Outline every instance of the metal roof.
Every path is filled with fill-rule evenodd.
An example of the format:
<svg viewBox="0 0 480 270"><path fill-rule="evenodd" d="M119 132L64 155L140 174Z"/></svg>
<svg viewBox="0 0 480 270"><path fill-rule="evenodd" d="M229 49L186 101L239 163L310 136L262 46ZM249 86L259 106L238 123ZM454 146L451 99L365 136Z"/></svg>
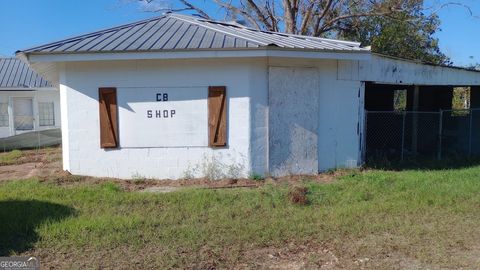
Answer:
<svg viewBox="0 0 480 270"><path fill-rule="evenodd" d="M52 87L51 84L30 68L27 64L16 58L0 58L0 88L31 88Z"/></svg>
<svg viewBox="0 0 480 270"><path fill-rule="evenodd" d="M95 32L20 51L24 53L40 54L100 52L135 52L171 50L220 49L240 49L259 48L272 46L286 49L336 51L369 51L369 49L361 48L360 43L312 37L257 30L233 23L219 22L178 14L165 14L165 15L137 22Z"/></svg>

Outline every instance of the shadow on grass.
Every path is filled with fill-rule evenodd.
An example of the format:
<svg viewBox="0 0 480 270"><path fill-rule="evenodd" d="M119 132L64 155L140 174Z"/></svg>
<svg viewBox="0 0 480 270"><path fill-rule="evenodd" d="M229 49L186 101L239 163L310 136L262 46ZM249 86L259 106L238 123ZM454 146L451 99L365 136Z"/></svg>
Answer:
<svg viewBox="0 0 480 270"><path fill-rule="evenodd" d="M11 200L7 201L0 201L0 256L7 256L14 252L19 253L26 251L32 248L34 243L39 239L35 229L41 224L48 221L54 222L75 214L75 209L63 205L35 200Z"/></svg>
<svg viewBox="0 0 480 270"><path fill-rule="evenodd" d="M468 168L478 166L480 166L480 156L454 156L452 157L444 158L441 160L429 157L423 157L411 158L403 160L382 158L369 158L365 166L367 168L373 169L388 170L402 171L403 170L437 170L460 169Z"/></svg>

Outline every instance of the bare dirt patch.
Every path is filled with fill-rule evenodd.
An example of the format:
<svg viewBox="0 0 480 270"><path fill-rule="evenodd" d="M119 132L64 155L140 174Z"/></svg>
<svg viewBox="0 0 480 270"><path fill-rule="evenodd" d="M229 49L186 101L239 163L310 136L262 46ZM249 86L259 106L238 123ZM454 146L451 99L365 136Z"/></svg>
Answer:
<svg viewBox="0 0 480 270"><path fill-rule="evenodd" d="M335 254L330 249L320 245L315 245L311 244L307 245L300 245L288 244L287 246L280 248L261 248L249 250L243 254L245 260L237 264L236 269L276 269L280 270L311 269L336 269L339 265L339 260Z"/></svg>
<svg viewBox="0 0 480 270"><path fill-rule="evenodd" d="M228 255L230 249L218 250L206 246L198 250L178 250L178 259L179 263L186 257L198 258L194 263L188 263L185 269L227 269L224 265L228 265L228 269L268 269L287 270L314 269L337 269L341 265L336 255L330 250L320 245L300 245L288 244L284 247L251 248L245 251L235 250L236 256ZM41 259L42 267L46 269L62 269L71 268L73 264L80 269L156 269L151 266L156 265L160 255L164 255L164 247L153 245L136 249L132 246L114 247L107 249L88 248L82 251L76 250L63 251L44 249L31 251L22 255L35 256Z"/></svg>
<svg viewBox="0 0 480 270"><path fill-rule="evenodd" d="M263 186L266 184L279 185L295 185L306 180L311 181L315 181L323 183L329 183L334 181L335 176L331 175L285 177L279 178L269 178L264 180L240 179L227 179L213 180L201 178L202 179L176 180L160 180L152 179L130 180L125 180L113 178L100 178L84 176L79 176L71 175L67 172L60 171L49 175L41 174L40 181L65 186L84 184L100 184L107 181L117 183L124 191L157 191L161 192L170 188L169 191L177 190L183 188L191 187L213 189L244 188L255 188Z"/></svg>
<svg viewBox="0 0 480 270"><path fill-rule="evenodd" d="M16 159L13 164L5 165L0 165L0 181L7 180L19 180L34 177L38 177L54 175L62 173L61 152L61 148L45 148L47 149L31 150L26 150L22 151L22 156ZM0 156L9 154L7 153L0 153Z"/></svg>
<svg viewBox="0 0 480 270"><path fill-rule="evenodd" d="M254 188L268 184L279 185L277 184L294 185L306 180L324 183L331 183L339 176L346 174L349 171L339 171L315 175L300 175L276 178L270 177L261 180L243 179L222 179L218 180L200 179L169 180L145 179L126 180L111 178L100 178L84 176L74 176L62 170L61 151L60 147L34 150L26 150L22 151L22 156L14 161L14 164L0 165L0 181L9 180L18 180L38 177L41 182L46 182L66 186L84 184L99 184L107 181L114 182L120 186L123 190L130 191L140 191L144 190L159 191L168 187L176 188L193 187L218 189L227 188ZM8 153L0 153L1 156Z"/></svg>

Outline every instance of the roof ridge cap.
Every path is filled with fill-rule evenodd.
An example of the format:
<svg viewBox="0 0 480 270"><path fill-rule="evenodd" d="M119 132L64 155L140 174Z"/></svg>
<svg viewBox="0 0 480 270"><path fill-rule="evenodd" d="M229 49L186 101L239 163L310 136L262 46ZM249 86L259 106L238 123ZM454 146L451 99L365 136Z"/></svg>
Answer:
<svg viewBox="0 0 480 270"><path fill-rule="evenodd" d="M202 21L193 17L184 15L176 14L171 13L170 16L176 19L181 20L185 22L191 23L199 26L213 31L222 33L226 35L231 36L242 39L248 42L252 42L258 44L258 45L267 46L270 44L263 42L250 38L239 35L210 26L204 24L209 23L214 23L212 22L221 23L222 22L218 22L209 20ZM179 15L181 16L176 16Z"/></svg>
<svg viewBox="0 0 480 270"><path fill-rule="evenodd" d="M346 41L337 39L333 39L311 36L305 35L293 34L281 32L272 31L257 29L243 25L239 25L228 22L202 18L198 18L182 14L174 13L168 13L173 17L180 19L184 19L190 21L196 21L201 22L196 24L207 23L222 24L231 26L245 29L258 32L274 34L281 35L298 38L311 39L328 42L334 42L341 43L347 45L360 47L361 43L353 41ZM214 29L213 30L217 31L226 32L225 31ZM225 33L227 34L236 36L236 35L229 33ZM244 37L239 37L242 38Z"/></svg>

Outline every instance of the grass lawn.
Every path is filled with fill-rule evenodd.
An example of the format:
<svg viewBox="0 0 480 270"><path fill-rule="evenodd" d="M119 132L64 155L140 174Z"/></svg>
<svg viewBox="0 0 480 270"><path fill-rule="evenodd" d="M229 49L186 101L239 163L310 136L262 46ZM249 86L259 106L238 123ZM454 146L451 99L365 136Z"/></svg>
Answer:
<svg viewBox="0 0 480 270"><path fill-rule="evenodd" d="M272 184L252 189L209 189L191 188L164 194L159 194L124 191L114 183L60 185L32 180L0 182L0 256L19 254L38 256L44 268L53 267L57 269L109 268L122 269L203 268L274 268L291 269L303 267L311 268L346 269L366 268L371 269L476 269L480 268L480 166L463 169L391 172L377 170L362 172L352 171L329 185L306 180L299 184L307 188L308 205L294 204L290 199L291 185Z"/></svg>
<svg viewBox="0 0 480 270"><path fill-rule="evenodd" d="M8 165L15 164L23 155L22 151L16 150L14 150L0 155L0 165Z"/></svg>

